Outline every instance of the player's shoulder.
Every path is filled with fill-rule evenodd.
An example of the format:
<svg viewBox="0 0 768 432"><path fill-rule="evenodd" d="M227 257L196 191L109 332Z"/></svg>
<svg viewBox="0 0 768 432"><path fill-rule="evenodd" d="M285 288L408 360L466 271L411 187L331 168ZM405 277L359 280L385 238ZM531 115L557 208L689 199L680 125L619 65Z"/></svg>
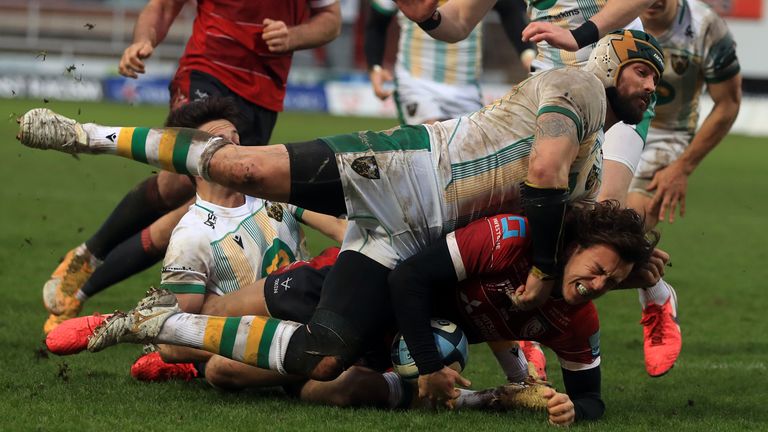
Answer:
<svg viewBox="0 0 768 432"><path fill-rule="evenodd" d="M541 72L538 74L540 77L539 87L542 87L549 92L558 92L567 98L571 98L578 99L582 102L597 101L604 99L604 88L602 83L593 72L587 71L577 67L567 67L563 67Z"/></svg>

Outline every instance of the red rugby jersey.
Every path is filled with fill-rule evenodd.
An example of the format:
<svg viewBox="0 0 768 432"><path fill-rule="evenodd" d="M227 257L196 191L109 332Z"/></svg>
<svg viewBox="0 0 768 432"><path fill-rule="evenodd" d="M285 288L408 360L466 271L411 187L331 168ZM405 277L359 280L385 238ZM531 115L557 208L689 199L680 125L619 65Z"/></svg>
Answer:
<svg viewBox="0 0 768 432"><path fill-rule="evenodd" d="M262 38L263 22L265 18L282 21L289 27L300 24L310 16L310 0L198 0L197 15L193 24L193 31L179 64L174 80L180 82L188 81L190 72L196 70L212 75L237 94L262 107L275 111L282 111L288 73L291 65L292 53L275 54L270 52Z"/></svg>
<svg viewBox="0 0 768 432"><path fill-rule="evenodd" d="M561 365L567 370L582 370L598 366L600 361L599 342L599 322L596 308L592 302L574 306L567 304L562 298L550 298L543 306L531 311L519 311L513 305L509 297L515 289L525 283L530 267L530 238L526 219L516 215L499 215L478 220L448 235L446 239L460 282L455 293L456 305L465 331L472 342L496 340L535 340L550 348L558 355Z"/></svg>

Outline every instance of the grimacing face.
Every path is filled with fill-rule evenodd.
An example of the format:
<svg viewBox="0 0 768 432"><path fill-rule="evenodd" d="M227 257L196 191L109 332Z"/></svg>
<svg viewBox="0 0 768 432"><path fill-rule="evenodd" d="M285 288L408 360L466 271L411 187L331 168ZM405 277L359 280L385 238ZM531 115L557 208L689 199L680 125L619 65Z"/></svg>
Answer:
<svg viewBox="0 0 768 432"><path fill-rule="evenodd" d="M636 61L625 65L620 72L615 90L608 88L607 93L611 107L618 119L628 124L636 124L643 120L643 113L647 110L659 79L653 68L644 62Z"/></svg>
<svg viewBox="0 0 768 432"><path fill-rule="evenodd" d="M614 248L603 244L599 244L584 248L575 246L569 255L564 268L562 283L562 292L564 300L569 304L574 305L585 303L602 295L614 288L629 275L633 268L633 264L622 260Z"/></svg>
<svg viewBox="0 0 768 432"><path fill-rule="evenodd" d="M209 133L209 134L227 139L238 145L240 144L238 131L233 124L227 120L219 119L205 123L198 128L200 130Z"/></svg>

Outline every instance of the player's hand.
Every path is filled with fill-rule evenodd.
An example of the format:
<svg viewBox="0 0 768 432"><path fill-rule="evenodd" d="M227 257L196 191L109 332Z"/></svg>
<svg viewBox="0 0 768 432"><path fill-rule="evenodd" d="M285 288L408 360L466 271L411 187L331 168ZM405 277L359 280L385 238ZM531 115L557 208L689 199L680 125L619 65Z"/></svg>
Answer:
<svg viewBox="0 0 768 432"><path fill-rule="evenodd" d="M570 426L575 420L575 410L574 405L567 394L557 392L553 389L549 389L548 393L543 394L544 399L548 399L547 404L547 409L549 416L549 422L554 425L561 426Z"/></svg>
<svg viewBox="0 0 768 432"><path fill-rule="evenodd" d="M512 300L515 305L522 310L531 310L545 303L551 292L555 282L554 280L543 280L533 274L529 273L526 284L517 288L513 295Z"/></svg>
<svg viewBox="0 0 768 432"><path fill-rule="evenodd" d="M660 249L655 248L649 261L641 266L635 267L629 275L620 285L623 288L644 288L651 287L657 284L664 275L665 267L669 261L670 257L668 253Z"/></svg>
<svg viewBox="0 0 768 432"><path fill-rule="evenodd" d="M532 22L526 26L522 33L522 40L537 43L541 41L545 41L550 45L556 48L564 49L568 51L578 51L578 45L575 39L569 30L555 25L551 23L541 22Z"/></svg>
<svg viewBox="0 0 768 432"><path fill-rule="evenodd" d="M263 21L263 30L262 37L266 44L270 52L277 53L286 53L292 51L289 29L285 22L266 18Z"/></svg>
<svg viewBox="0 0 768 432"><path fill-rule="evenodd" d="M369 77L373 88L374 93L380 100L384 100L391 96L393 92L392 90L385 90L383 86L384 82L389 82L393 80L393 76L388 70L384 69L379 66L375 66L369 73Z"/></svg>
<svg viewBox="0 0 768 432"><path fill-rule="evenodd" d="M398 7L407 18L417 23L424 21L431 17L438 6L438 0L395 0Z"/></svg>
<svg viewBox="0 0 768 432"><path fill-rule="evenodd" d="M453 400L457 398L460 394L459 390L455 388L457 384L463 387L471 386L471 382L452 369L444 366L441 370L425 375L420 375L418 379L419 398L427 398L434 407L438 407L442 406L451 408Z"/></svg>
<svg viewBox="0 0 768 432"><path fill-rule="evenodd" d="M674 223L675 215L678 205L680 217L684 217L685 211L685 199L687 188L688 173L684 169L683 162L676 161L668 166L656 172L651 182L645 190L651 191L655 191L653 199L650 206L651 212L655 212L658 208L658 217L659 221L663 221L669 211L669 222Z"/></svg>
<svg viewBox="0 0 768 432"><path fill-rule="evenodd" d="M142 74L145 73L145 65L143 60L150 57L153 54L154 48L149 41L143 41L134 43L125 49L119 63L119 73L125 77L134 78L138 78L138 74Z"/></svg>

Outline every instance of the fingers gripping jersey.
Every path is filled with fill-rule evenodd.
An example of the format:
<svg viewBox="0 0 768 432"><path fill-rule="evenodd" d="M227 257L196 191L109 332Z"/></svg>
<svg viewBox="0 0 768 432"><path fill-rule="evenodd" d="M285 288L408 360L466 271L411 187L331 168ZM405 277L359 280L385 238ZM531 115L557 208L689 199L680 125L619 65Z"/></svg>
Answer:
<svg viewBox="0 0 768 432"><path fill-rule="evenodd" d="M308 255L305 250L304 239L296 214L300 212L299 208L269 202L247 196L245 205L235 208L225 208L203 201L200 197L174 229L163 264L161 286L175 293L203 294L209 292L220 295L235 291L262 278L282 266L299 259L305 259Z"/></svg>
<svg viewBox="0 0 768 432"><path fill-rule="evenodd" d="M687 132L693 134L697 127L699 115L699 99L705 83L718 83L731 78L740 72L740 68L736 54L736 45L724 20L705 4L696 0L679 0L678 15L668 31L657 38L663 49L666 64L664 76L657 88L658 99L656 109L656 116L652 123L654 128Z"/></svg>
<svg viewBox="0 0 768 432"><path fill-rule="evenodd" d="M530 242L527 231L527 220L521 216L505 214L478 220L450 234L446 238L454 267L461 281L455 292L456 307L464 324L462 326L472 343L500 340L536 340L555 351L563 368L575 371L588 369L598 366L600 362L599 339L599 322L596 309L591 302L576 306L568 305L564 300L551 298L541 307L532 311L520 311L511 303L510 296L517 288L525 283L530 266Z"/></svg>

